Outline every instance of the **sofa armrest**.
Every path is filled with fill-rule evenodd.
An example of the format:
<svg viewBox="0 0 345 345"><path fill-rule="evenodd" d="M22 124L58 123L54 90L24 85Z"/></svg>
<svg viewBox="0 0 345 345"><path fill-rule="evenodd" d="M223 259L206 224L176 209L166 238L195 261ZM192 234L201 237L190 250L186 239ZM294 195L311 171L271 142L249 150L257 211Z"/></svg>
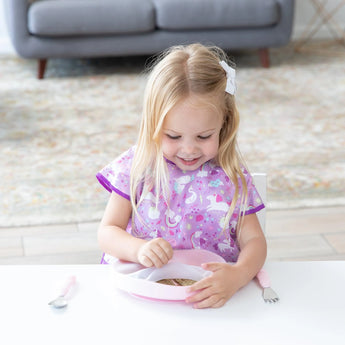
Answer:
<svg viewBox="0 0 345 345"><path fill-rule="evenodd" d="M281 32L281 36L282 40L281 43L282 45L288 43L291 36L294 18L294 12L295 0L276 0L280 3L281 7L281 20L279 24L279 31Z"/></svg>
<svg viewBox="0 0 345 345"><path fill-rule="evenodd" d="M5 18L7 25L9 35L14 48L20 56L26 57L30 57L27 53L27 45L30 35L28 31L27 18L28 9L30 5L30 0L4 0Z"/></svg>

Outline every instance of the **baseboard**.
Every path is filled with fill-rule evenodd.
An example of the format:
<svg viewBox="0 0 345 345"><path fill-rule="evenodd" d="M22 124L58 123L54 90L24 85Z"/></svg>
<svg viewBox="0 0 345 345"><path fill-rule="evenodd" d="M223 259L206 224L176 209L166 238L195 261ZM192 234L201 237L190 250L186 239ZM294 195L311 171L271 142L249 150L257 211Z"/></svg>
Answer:
<svg viewBox="0 0 345 345"><path fill-rule="evenodd" d="M9 38L4 37L0 37L0 56L7 55L16 55L16 53Z"/></svg>

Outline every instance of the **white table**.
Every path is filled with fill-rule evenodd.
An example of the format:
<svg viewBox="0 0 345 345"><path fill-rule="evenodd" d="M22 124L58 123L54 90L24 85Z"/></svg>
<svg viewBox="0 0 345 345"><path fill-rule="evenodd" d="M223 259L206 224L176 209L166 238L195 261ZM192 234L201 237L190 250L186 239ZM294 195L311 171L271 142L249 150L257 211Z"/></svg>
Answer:
<svg viewBox="0 0 345 345"><path fill-rule="evenodd" d="M145 300L115 289L110 284L110 267L105 265L17 266L0 266L0 340L1 344L101 344L197 344L266 344L278 345L293 344L313 345L322 344L345 344L345 260L331 262L267 262L265 267L271 278L274 288L281 298L278 304L267 304L262 300L260 287L254 281L241 290L223 307L219 309L196 310L183 302L169 302ZM58 282L73 274L77 276L78 284L67 308L63 310L54 310L46 303L53 298Z"/></svg>

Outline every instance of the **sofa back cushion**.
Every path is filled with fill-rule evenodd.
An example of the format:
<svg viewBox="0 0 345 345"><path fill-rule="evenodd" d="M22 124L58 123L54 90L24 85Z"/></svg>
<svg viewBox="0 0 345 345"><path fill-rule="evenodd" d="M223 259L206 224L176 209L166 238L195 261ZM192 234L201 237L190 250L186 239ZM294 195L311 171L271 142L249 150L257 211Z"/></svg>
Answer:
<svg viewBox="0 0 345 345"><path fill-rule="evenodd" d="M113 0L50 0L48 1L34 1L30 7L28 13L28 29L31 34L42 36L81 36L88 35L125 34L148 32L155 29L155 11L152 1L134 0L115 1Z"/></svg>
<svg viewBox="0 0 345 345"><path fill-rule="evenodd" d="M156 15L157 27L161 29L172 30L196 30L240 28L252 28L276 25L280 19L280 10L279 1L275 0L152 0L156 8Z"/></svg>

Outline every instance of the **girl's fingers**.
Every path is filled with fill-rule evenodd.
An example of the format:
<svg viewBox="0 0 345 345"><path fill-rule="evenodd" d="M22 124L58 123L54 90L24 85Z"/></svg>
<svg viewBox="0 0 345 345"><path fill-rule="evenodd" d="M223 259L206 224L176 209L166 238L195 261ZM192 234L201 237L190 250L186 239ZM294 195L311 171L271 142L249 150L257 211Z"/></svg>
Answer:
<svg viewBox="0 0 345 345"><path fill-rule="evenodd" d="M224 298L222 298L217 301L219 302L217 302L210 307L214 308L218 308L221 307L226 303L226 299Z"/></svg>
<svg viewBox="0 0 345 345"><path fill-rule="evenodd" d="M198 309L207 308L211 308L209 307L215 308L221 306L225 303L225 301L224 299L219 297L219 295L211 295L201 300L199 300L195 303L193 305L194 308Z"/></svg>
<svg viewBox="0 0 345 345"><path fill-rule="evenodd" d="M162 246L162 248L164 251L166 255L168 262L173 256L173 249L170 243L169 243L165 241Z"/></svg>
<svg viewBox="0 0 345 345"><path fill-rule="evenodd" d="M146 267L150 267L154 266L153 262L151 260L148 256L144 255L142 255L139 260L139 261L142 265Z"/></svg>
<svg viewBox="0 0 345 345"><path fill-rule="evenodd" d="M212 286L212 284L209 278L205 278L199 281L198 281L189 287L187 290L188 293L191 293L196 291L201 290L208 288Z"/></svg>
<svg viewBox="0 0 345 345"><path fill-rule="evenodd" d="M141 254L139 262L146 267L150 267L154 266L155 267L159 267L163 266L162 260L160 258L153 249L148 248Z"/></svg>
<svg viewBox="0 0 345 345"><path fill-rule="evenodd" d="M140 249L139 258L139 262L148 268L153 266L159 268L165 265L172 258L173 252L171 245L166 241L160 238L152 240L143 245L144 246Z"/></svg>
<svg viewBox="0 0 345 345"><path fill-rule="evenodd" d="M158 245L150 249L148 256L152 262L155 267L159 268L166 264L170 259L165 251Z"/></svg>
<svg viewBox="0 0 345 345"><path fill-rule="evenodd" d="M172 248L169 242L160 238L159 238L152 240L149 247L152 252L154 263L157 263L158 266L154 265L157 267L160 267L167 263L172 258L173 252Z"/></svg>
<svg viewBox="0 0 345 345"><path fill-rule="evenodd" d="M151 249L148 254L149 259L152 261L153 265L154 266L158 268L162 267L164 264L159 254L157 254L155 250Z"/></svg>
<svg viewBox="0 0 345 345"><path fill-rule="evenodd" d="M221 269L223 264L222 263L212 262L210 263L205 263L201 264L201 267L205 270L214 272L220 269Z"/></svg>
<svg viewBox="0 0 345 345"><path fill-rule="evenodd" d="M196 287L197 283L194 283L187 291L192 294L186 298L186 302L188 303L192 303L199 302L211 296L212 294L211 286L209 285L201 285L206 287Z"/></svg>
<svg viewBox="0 0 345 345"><path fill-rule="evenodd" d="M224 298L220 298L219 300L219 297L214 295L207 299L193 306L193 307L198 309L205 308L218 308L224 305L226 301Z"/></svg>
<svg viewBox="0 0 345 345"><path fill-rule="evenodd" d="M169 242L165 241L166 240L161 240L156 243L156 246L153 247L153 249L155 253L159 258L161 262L163 265L167 263L172 258L173 254L173 250Z"/></svg>
<svg viewBox="0 0 345 345"><path fill-rule="evenodd" d="M226 299L219 294L214 291L213 291L212 287L208 287L198 291L194 294L186 298L186 302L188 303L192 303L194 308L210 308L208 307L216 308L221 306L225 304L226 300Z"/></svg>
<svg viewBox="0 0 345 345"><path fill-rule="evenodd" d="M173 254L173 250L169 242L166 241L162 239L159 239L155 244L158 251L157 254L162 258L160 259L168 261L172 258Z"/></svg>
<svg viewBox="0 0 345 345"><path fill-rule="evenodd" d="M166 249L161 247L160 245L155 252L156 254L159 258L163 264L165 264L169 261L171 257L170 258L169 254Z"/></svg>

